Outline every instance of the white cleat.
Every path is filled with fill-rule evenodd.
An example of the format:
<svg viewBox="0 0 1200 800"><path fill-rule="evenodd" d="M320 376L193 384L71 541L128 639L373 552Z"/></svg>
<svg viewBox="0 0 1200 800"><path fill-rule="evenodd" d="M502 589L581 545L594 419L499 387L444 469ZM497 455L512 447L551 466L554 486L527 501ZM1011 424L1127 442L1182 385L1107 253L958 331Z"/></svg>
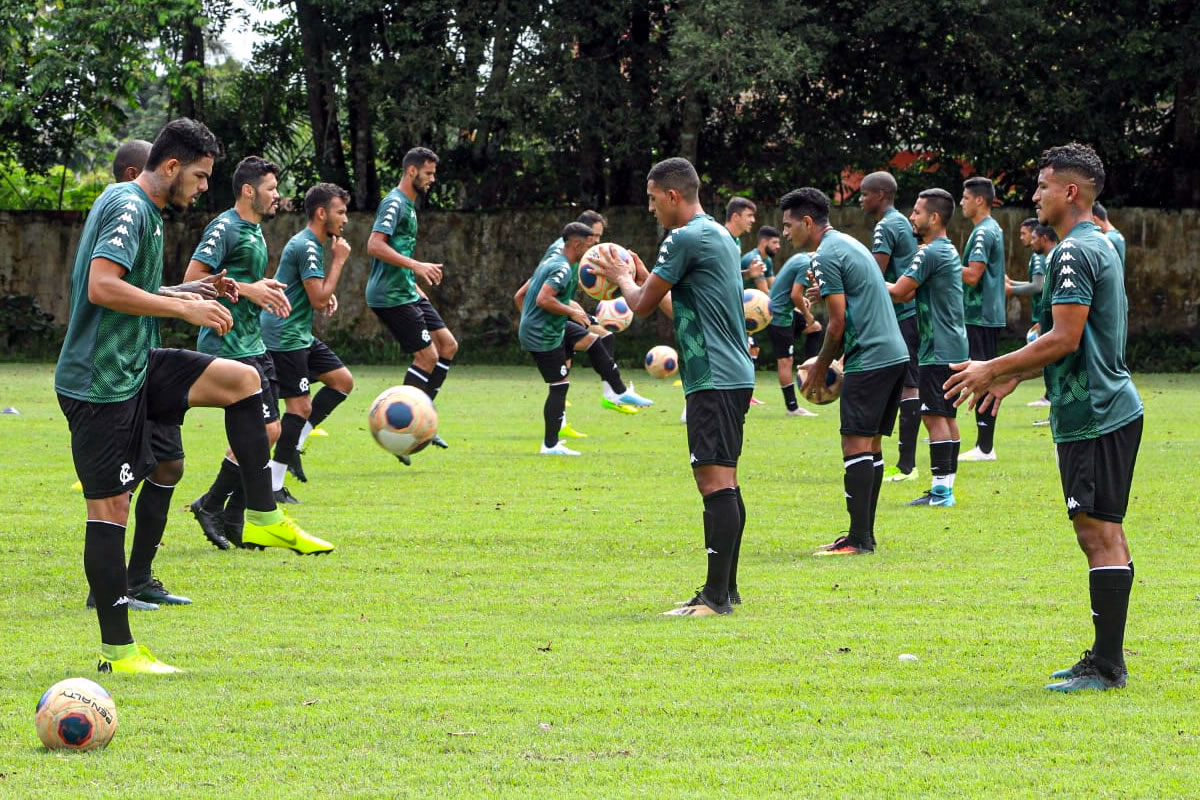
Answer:
<svg viewBox="0 0 1200 800"><path fill-rule="evenodd" d="M686 409L686 405L681 413L680 420L680 424L686 424L687 420Z"/></svg>
<svg viewBox="0 0 1200 800"><path fill-rule="evenodd" d="M796 408L795 410L786 411L786 416L801 417L816 417L819 415L801 406Z"/></svg>
<svg viewBox="0 0 1200 800"><path fill-rule="evenodd" d="M541 446L539 453L543 455L568 456L580 456L581 452L570 449L566 445L564 440L559 440L554 447L548 447L543 443Z"/></svg>
<svg viewBox="0 0 1200 800"><path fill-rule="evenodd" d="M627 385L627 389L625 393L614 398L609 398L618 403L640 407L648 407L653 405L653 401L643 397L635 392L632 382Z"/></svg>
<svg viewBox="0 0 1200 800"><path fill-rule="evenodd" d="M1043 397L1033 401L1026 403L1026 407L1047 407L1051 406L1051 402L1047 398Z"/></svg>
<svg viewBox="0 0 1200 800"><path fill-rule="evenodd" d="M977 447L959 455L959 462L974 462L997 461L996 451L994 449L988 453L984 453Z"/></svg>

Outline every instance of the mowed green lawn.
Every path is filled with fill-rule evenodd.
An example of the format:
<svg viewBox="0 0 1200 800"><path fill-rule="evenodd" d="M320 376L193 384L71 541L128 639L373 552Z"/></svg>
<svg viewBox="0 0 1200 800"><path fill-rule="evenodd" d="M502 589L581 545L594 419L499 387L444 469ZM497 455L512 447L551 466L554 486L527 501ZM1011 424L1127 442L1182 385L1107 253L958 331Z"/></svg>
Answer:
<svg viewBox="0 0 1200 800"><path fill-rule="evenodd" d="M68 676L93 676L99 639L82 571L83 511L49 365L0 368L0 403L23 413L0 417L0 653L0 797L594 797L1195 796L1200 790L1200 562L1196 557L1200 376L1138 376L1148 415L1127 524L1138 566L1127 640L1130 687L1122 692L1066 697L1043 691L1049 671L1071 664L1091 641L1086 568L1066 518L1048 430L1030 425L1046 411L1024 406L1041 388L1029 383L1002 409L995 464L963 464L953 509L904 508L927 485L927 446L919 446L920 483L884 486L873 557L817 560L808 553L846 528L835 404L815 419L785 418L774 375L760 371L758 395L769 404L750 411L740 478L749 512L739 583L746 602L730 618L692 619L659 616L703 581L705 560L698 500L687 464L680 389L636 374L637 389L659 404L634 417L600 409L598 381L586 368L575 375L569 421L587 433L579 460L538 457L544 387L533 368L455 368L439 403L448 450L422 452L406 470L375 446L364 426L369 400L402 377L403 368L360 368L355 395L325 424L330 437L310 440L295 518L338 548L330 557L300 557L288 552L218 552L205 541L184 506L207 488L225 445L220 412L193 411L184 426L188 461L155 570L170 589L194 598L193 606L131 615L136 638L187 673L171 677L102 676L118 705L120 730L106 752L47 754L32 728L34 705L46 686ZM974 444L973 421L964 417L964 450Z"/></svg>

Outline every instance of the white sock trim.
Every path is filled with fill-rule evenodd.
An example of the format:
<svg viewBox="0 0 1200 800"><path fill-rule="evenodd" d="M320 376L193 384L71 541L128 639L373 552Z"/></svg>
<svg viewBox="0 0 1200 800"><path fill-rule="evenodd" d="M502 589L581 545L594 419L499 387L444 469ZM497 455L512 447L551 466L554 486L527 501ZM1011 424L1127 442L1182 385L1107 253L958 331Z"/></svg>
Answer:
<svg viewBox="0 0 1200 800"><path fill-rule="evenodd" d="M873 461L875 457L871 454L867 454L856 458L844 461L844 467L848 468L853 465L865 461Z"/></svg>
<svg viewBox="0 0 1200 800"><path fill-rule="evenodd" d="M1089 573L1093 572L1109 570L1116 570L1129 572L1131 571L1128 565L1118 565L1094 567L1089 569Z"/></svg>
<svg viewBox="0 0 1200 800"><path fill-rule="evenodd" d="M106 520L87 519L86 522L90 524L92 523L96 523L108 525L119 528L123 531L127 528L127 525L114 522Z"/></svg>

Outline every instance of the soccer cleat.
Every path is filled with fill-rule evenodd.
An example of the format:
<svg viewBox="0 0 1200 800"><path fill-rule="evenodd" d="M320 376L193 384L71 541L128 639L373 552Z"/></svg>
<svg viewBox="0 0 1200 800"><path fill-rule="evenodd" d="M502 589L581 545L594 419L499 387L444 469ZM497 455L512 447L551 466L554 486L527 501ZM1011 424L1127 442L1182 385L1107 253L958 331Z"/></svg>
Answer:
<svg viewBox="0 0 1200 800"><path fill-rule="evenodd" d="M884 482L904 482L917 480L919 476L919 472L915 467L907 473L903 472L896 466L886 468L883 479Z"/></svg>
<svg viewBox="0 0 1200 800"><path fill-rule="evenodd" d="M613 410L625 414L637 414L639 409L610 400L608 398L602 398L601 405L604 408Z"/></svg>
<svg viewBox="0 0 1200 800"><path fill-rule="evenodd" d="M729 591L729 599L730 605L742 605L742 599L740 593L735 589Z"/></svg>
<svg viewBox="0 0 1200 800"><path fill-rule="evenodd" d="M97 666L97 671L103 673L154 674L168 674L177 673L181 671L177 668L160 661L143 645L137 645L137 651L133 655L120 659L108 659L102 656L99 660Z"/></svg>
<svg viewBox="0 0 1200 800"><path fill-rule="evenodd" d="M565 438L588 438L587 434L578 431L569 424L565 424L559 431L559 436Z"/></svg>
<svg viewBox="0 0 1200 800"><path fill-rule="evenodd" d="M1033 421L1032 425L1036 427L1046 426L1050 426L1050 419L1043 419L1041 420L1037 420Z"/></svg>
<svg viewBox="0 0 1200 800"><path fill-rule="evenodd" d="M1059 680L1076 678L1084 674L1091 664L1092 658L1092 651L1089 649L1083 652L1079 661L1070 667L1058 670L1050 674L1050 678Z"/></svg>
<svg viewBox="0 0 1200 800"><path fill-rule="evenodd" d="M816 417L819 415L799 405L796 409L792 410L786 411L786 416L801 417Z"/></svg>
<svg viewBox="0 0 1200 800"><path fill-rule="evenodd" d="M307 478L304 472L301 459L301 454L297 449L291 461L287 466L287 472L291 473L296 479L303 483L307 483Z"/></svg>
<svg viewBox="0 0 1200 800"><path fill-rule="evenodd" d="M231 509L227 507L222 514L222 526L225 537L232 546L238 548L242 547L242 534L244 526L244 509Z"/></svg>
<svg viewBox="0 0 1200 800"><path fill-rule="evenodd" d="M396 455L396 457L401 464L405 466L411 466L412 462L410 456L406 455Z"/></svg>
<svg viewBox="0 0 1200 800"><path fill-rule="evenodd" d="M752 396L749 404L752 406L765 406L766 403L753 396Z"/></svg>
<svg viewBox="0 0 1200 800"><path fill-rule="evenodd" d="M285 514L279 521L265 525L258 525L246 520L243 532L243 548L263 550L268 547L277 547L289 549L301 555L314 554L318 555L328 553L334 550L334 545L307 533Z"/></svg>
<svg viewBox="0 0 1200 800"><path fill-rule="evenodd" d="M638 407L648 407L654 405L653 401L646 398L636 393L631 382L627 387L626 392L618 396L615 400L616 403Z"/></svg>
<svg viewBox="0 0 1200 800"><path fill-rule="evenodd" d="M733 607L729 600L722 604L715 604L709 601L704 594L703 590L699 590L694 597L682 605L661 614L666 616L701 617L733 614Z"/></svg>
<svg viewBox="0 0 1200 800"><path fill-rule="evenodd" d="M538 454L546 455L565 456L578 456L582 454L567 447L564 441L559 440L554 447L548 447L543 443Z"/></svg>
<svg viewBox="0 0 1200 800"><path fill-rule="evenodd" d="M436 447L443 449L448 449L449 445L436 433L432 438L429 443Z"/></svg>
<svg viewBox="0 0 1200 800"><path fill-rule="evenodd" d="M129 593L132 598L141 601L161 605L187 605L193 603L189 598L175 595L167 591L161 581L153 576L145 582L137 586L131 587Z"/></svg>
<svg viewBox="0 0 1200 800"><path fill-rule="evenodd" d="M301 501L293 495L290 492L285 486L273 492L274 499L277 504L299 504Z"/></svg>
<svg viewBox="0 0 1200 800"><path fill-rule="evenodd" d="M1103 691L1127 687L1128 671L1122 667L1115 674L1110 676L1100 669L1093 658L1087 658L1086 663L1081 662L1070 669L1079 669L1077 674L1060 682L1052 683L1044 687L1049 690L1064 693L1071 693L1083 691Z"/></svg>
<svg viewBox="0 0 1200 800"><path fill-rule="evenodd" d="M833 542L820 548L811 554L815 557L873 554L873 550L849 536L842 536Z"/></svg>
<svg viewBox="0 0 1200 800"><path fill-rule="evenodd" d="M932 506L951 507L957 505L952 491L949 487L939 486L935 486L925 492L923 496L907 503L906 506Z"/></svg>
<svg viewBox="0 0 1200 800"><path fill-rule="evenodd" d="M1036 400L1026 403L1026 407L1047 407L1051 406L1051 402L1047 398L1043 397Z"/></svg>
<svg viewBox="0 0 1200 800"><path fill-rule="evenodd" d="M231 546L231 542L225 534L220 511L215 511L207 507L208 494L206 493L190 504L189 509L199 524L204 535L213 545L222 550L228 550Z"/></svg>
<svg viewBox="0 0 1200 800"><path fill-rule="evenodd" d="M994 449L988 453L983 453L977 446L959 456L959 462L972 462L997 461L996 451Z"/></svg>
<svg viewBox="0 0 1200 800"><path fill-rule="evenodd" d="M149 611L158 610L159 606L152 602L146 602L133 597L126 596L126 604L128 609L138 611ZM86 609L96 609L96 604L94 595L90 590L85 603Z"/></svg>

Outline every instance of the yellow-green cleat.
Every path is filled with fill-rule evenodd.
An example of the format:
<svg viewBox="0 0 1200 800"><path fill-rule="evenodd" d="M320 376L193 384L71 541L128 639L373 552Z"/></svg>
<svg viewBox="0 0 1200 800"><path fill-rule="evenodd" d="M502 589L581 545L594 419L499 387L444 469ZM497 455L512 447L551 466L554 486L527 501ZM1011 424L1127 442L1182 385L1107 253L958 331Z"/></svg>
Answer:
<svg viewBox="0 0 1200 800"><path fill-rule="evenodd" d="M172 674L182 672L177 668L160 661L143 645L130 645L136 648L132 654L123 658L107 658L102 654L97 665L97 671L103 673L154 674Z"/></svg>
<svg viewBox="0 0 1200 800"><path fill-rule="evenodd" d="M587 434L578 431L569 424L564 424L558 433L561 438L588 438Z"/></svg>
<svg viewBox="0 0 1200 800"><path fill-rule="evenodd" d="M269 547L277 547L289 549L301 555L330 553L334 550L334 545L319 538L308 534L292 520L278 510L278 517L276 521L263 524L252 522L248 512L242 535L242 548L263 550Z"/></svg>
<svg viewBox="0 0 1200 800"><path fill-rule="evenodd" d="M601 404L603 408L613 410L623 414L635 414L639 413L639 409L631 406L609 400L608 398L602 398Z"/></svg>

